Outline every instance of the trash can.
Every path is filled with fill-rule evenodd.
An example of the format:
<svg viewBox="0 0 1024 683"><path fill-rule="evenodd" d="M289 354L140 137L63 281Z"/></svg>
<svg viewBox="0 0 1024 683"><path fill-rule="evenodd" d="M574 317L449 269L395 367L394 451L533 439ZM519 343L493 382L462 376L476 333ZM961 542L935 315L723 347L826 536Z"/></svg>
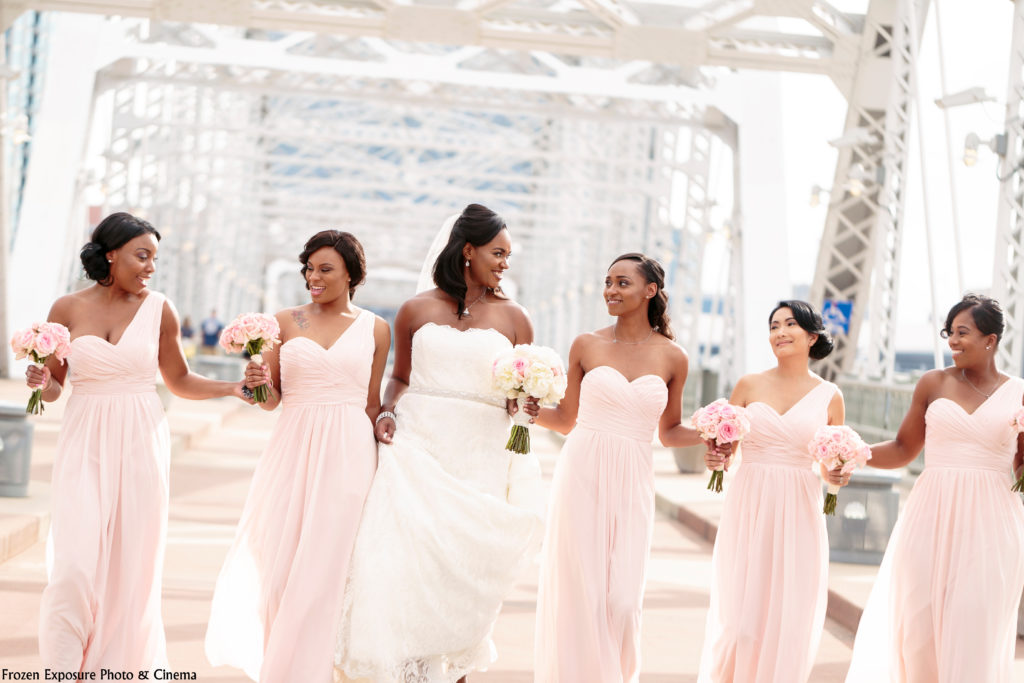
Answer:
<svg viewBox="0 0 1024 683"><path fill-rule="evenodd" d="M875 565L880 564L899 511L899 494L894 487L903 476L899 472L867 468L854 471L848 484L839 491L835 516L825 516L830 550L830 561Z"/></svg>
<svg viewBox="0 0 1024 683"><path fill-rule="evenodd" d="M33 424L29 421L23 404L0 403L0 496L9 497L26 497L28 493L28 485L30 477L30 461L33 431Z"/></svg>

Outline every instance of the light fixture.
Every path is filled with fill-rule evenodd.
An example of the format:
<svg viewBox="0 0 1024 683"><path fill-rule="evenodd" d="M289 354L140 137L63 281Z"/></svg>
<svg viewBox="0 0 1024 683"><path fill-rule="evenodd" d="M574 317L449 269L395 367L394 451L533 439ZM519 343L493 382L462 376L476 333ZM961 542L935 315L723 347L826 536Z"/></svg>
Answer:
<svg viewBox="0 0 1024 683"><path fill-rule="evenodd" d="M838 148L842 148L863 145L873 145L879 142L878 137L867 128L863 127L856 127L844 132L841 136L827 142L832 146Z"/></svg>
<svg viewBox="0 0 1024 683"><path fill-rule="evenodd" d="M965 165L969 167L976 164L978 157L978 150L981 145L987 146L991 151L999 156L1005 156L1007 149L1007 138L1005 133L994 135L991 139L982 141L976 133L971 132L966 136L964 146L963 161Z"/></svg>
<svg viewBox="0 0 1024 683"><path fill-rule="evenodd" d="M983 102L996 101L995 97L986 93L983 87L973 87L955 93L947 94L933 101L939 108L944 109Z"/></svg>
<svg viewBox="0 0 1024 683"><path fill-rule="evenodd" d="M831 188L824 188L816 184L812 186L809 201L809 205L812 207L818 207L821 203L821 195L831 196Z"/></svg>
<svg viewBox="0 0 1024 683"><path fill-rule="evenodd" d="M846 190L852 196L857 197L861 196L869 183L880 185L884 183L885 177L885 166L865 167L862 163L858 162L850 165L847 175L847 181L844 186Z"/></svg>

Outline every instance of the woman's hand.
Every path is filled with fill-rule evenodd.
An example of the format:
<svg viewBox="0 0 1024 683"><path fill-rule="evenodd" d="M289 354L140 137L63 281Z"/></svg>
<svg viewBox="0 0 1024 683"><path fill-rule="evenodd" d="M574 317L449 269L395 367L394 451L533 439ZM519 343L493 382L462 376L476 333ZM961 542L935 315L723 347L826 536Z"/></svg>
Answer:
<svg viewBox="0 0 1024 683"><path fill-rule="evenodd" d="M243 390L247 387L247 381L241 380L232 388L232 395L250 405L254 405L256 402L251 392L247 393Z"/></svg>
<svg viewBox="0 0 1024 683"><path fill-rule="evenodd" d="M390 417L384 417L376 421L374 428L374 435L377 441L384 444L391 444L396 430L396 423L394 419Z"/></svg>
<svg viewBox="0 0 1024 683"><path fill-rule="evenodd" d="M707 468L713 471L721 467L724 471L728 471L733 449L733 443L719 444L713 440L705 440L706 450L704 458Z"/></svg>
<svg viewBox="0 0 1024 683"><path fill-rule="evenodd" d="M530 422L532 425L539 414L540 408L538 400L532 397L529 397L522 401L522 408L516 399L506 399L506 409L509 416L513 416L521 409L530 416Z"/></svg>
<svg viewBox="0 0 1024 683"><path fill-rule="evenodd" d="M51 372L44 364L41 368L33 364L27 367L26 372L26 382L29 388L44 390L49 386L51 378Z"/></svg>
<svg viewBox="0 0 1024 683"><path fill-rule="evenodd" d="M841 465L827 472L827 479L828 483L840 486L844 486L849 483L851 474L849 473L844 473Z"/></svg>
<svg viewBox="0 0 1024 683"><path fill-rule="evenodd" d="M267 364L260 364L250 360L245 369L244 385L250 389L254 389L262 385L273 386L270 370Z"/></svg>

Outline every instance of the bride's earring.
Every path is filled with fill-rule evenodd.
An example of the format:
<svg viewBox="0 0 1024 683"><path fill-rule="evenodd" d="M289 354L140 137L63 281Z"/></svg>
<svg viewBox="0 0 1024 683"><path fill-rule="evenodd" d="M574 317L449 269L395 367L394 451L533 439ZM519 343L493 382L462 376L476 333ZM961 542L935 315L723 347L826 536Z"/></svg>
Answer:
<svg viewBox="0 0 1024 683"><path fill-rule="evenodd" d="M470 267L470 260L468 259L467 258L465 262L465 266L466 268Z"/></svg>

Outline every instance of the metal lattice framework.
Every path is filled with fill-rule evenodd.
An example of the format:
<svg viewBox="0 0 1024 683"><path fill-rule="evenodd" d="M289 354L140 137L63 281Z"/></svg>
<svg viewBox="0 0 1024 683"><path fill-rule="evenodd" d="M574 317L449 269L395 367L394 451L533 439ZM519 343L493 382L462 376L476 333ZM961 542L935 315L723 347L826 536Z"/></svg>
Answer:
<svg viewBox="0 0 1024 683"><path fill-rule="evenodd" d="M869 345L861 373L891 381L895 356L895 331L904 199L909 138L914 54L911 30L919 33L928 0L872 1L863 34L861 65L849 101L845 130L863 129L860 142L841 147L833 184L835 200L830 203L810 299L820 306L825 300L850 301L853 305L848 336L838 335L834 352L820 363L819 372L829 379L854 369L863 322L870 324ZM854 167L868 174L868 179L851 177Z"/></svg>
<svg viewBox="0 0 1024 683"><path fill-rule="evenodd" d="M994 294L1004 307L1005 332L997 354L1000 368L1015 376L1021 375L1024 362L1024 176L1021 166L1024 161L1024 1L1018 0L1014 3L1012 38L1006 110L1006 127L1007 145L1000 169L1001 184L994 268Z"/></svg>

